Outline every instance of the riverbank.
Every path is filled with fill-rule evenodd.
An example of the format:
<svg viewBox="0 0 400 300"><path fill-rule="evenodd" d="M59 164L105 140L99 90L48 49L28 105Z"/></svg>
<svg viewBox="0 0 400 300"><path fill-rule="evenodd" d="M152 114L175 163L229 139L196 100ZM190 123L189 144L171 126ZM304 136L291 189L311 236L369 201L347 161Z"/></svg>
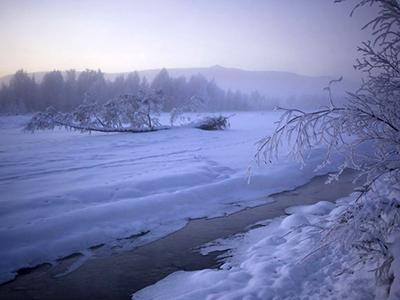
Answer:
<svg viewBox="0 0 400 300"><path fill-rule="evenodd" d="M136 249L109 256L101 256L102 245L98 245L94 252L100 254L93 256L87 260L78 268L60 277L67 270L81 259L80 255L70 257L53 267L48 264L44 264L40 267L20 275L13 281L0 287L0 299L111 299L115 300L124 299L129 299L133 293L160 280L170 274L179 270L196 270L208 268L217 268L220 264L217 257L221 252L212 252L207 255L201 255L197 250L201 245L219 238L225 238L234 234L247 231L254 224L260 221L284 215L287 208L296 205L311 204L321 201L334 201L351 193L353 187L352 180L355 174L349 170L341 176L340 180L329 185L324 184L328 176L316 176L308 183L293 190L271 195L270 197L274 202L252 208L248 208L226 216L208 219L203 218L191 220L185 227L163 238L147 244Z"/></svg>

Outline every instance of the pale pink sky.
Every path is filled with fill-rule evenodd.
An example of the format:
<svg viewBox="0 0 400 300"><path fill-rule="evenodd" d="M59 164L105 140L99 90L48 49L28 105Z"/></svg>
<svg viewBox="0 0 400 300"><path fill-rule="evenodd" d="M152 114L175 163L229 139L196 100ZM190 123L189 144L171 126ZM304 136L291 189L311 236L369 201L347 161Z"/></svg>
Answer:
<svg viewBox="0 0 400 300"><path fill-rule="evenodd" d="M353 18L349 17L350 9L354 1L349 0L342 4L334 4L332 0L157 0L115 0L111 1L91 0L52 1L48 0L0 0L0 77L22 68L29 72L74 68L79 70L87 68L100 69L106 72L115 72L164 67L204 67L216 64L253 70L276 70L289 71L310 75L342 75L355 76L352 67L356 53L355 49L358 43L367 37L367 33L360 31L362 24L371 17L371 11L359 11Z"/></svg>

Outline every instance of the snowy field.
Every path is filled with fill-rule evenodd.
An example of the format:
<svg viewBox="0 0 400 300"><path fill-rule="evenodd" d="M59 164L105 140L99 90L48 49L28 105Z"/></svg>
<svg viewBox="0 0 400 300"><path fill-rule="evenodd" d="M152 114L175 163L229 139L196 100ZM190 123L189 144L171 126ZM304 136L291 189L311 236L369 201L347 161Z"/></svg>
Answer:
<svg viewBox="0 0 400 300"><path fill-rule="evenodd" d="M39 132L33 134L21 131L29 117L0 117L0 256L0 281L4 282L14 277L19 268L32 267L44 262L55 262L62 257L79 252L90 258L94 245L106 244L110 250L131 248L166 235L184 226L190 218L215 217L267 202L270 194L290 189L307 182L316 174L313 170L320 160L321 151L316 150L310 158L306 168L300 169L297 163L285 159L258 169L252 161L258 140L273 130L278 115L273 112L259 113L239 113L231 118L231 129L224 131L206 131L190 128L183 128L140 134L84 134L62 130ZM248 184L248 168L253 164L251 180ZM328 171L320 170L319 175ZM128 238L143 233L136 238Z"/></svg>

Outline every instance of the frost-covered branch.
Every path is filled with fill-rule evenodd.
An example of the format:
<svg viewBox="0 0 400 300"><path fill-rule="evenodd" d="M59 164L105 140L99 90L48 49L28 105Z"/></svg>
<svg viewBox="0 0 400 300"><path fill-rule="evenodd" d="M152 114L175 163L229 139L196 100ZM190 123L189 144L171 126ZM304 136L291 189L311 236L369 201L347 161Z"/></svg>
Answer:
<svg viewBox="0 0 400 300"><path fill-rule="evenodd" d="M347 167L358 170L364 181L363 185L355 191L356 195L355 199L337 219L332 221L331 230L325 235L333 247L344 247L351 251L356 250L362 260L373 258L377 266L376 271L379 278L389 284L394 275L400 278L400 269L396 275L390 267L393 260L392 244L400 237L400 62L400 2L396 0L360 0L354 9L356 10L366 5L376 5L379 9L378 15L363 28L372 28L374 40L363 43L359 48L360 57L354 67L365 74L365 78L358 92L348 94L348 102L340 107L336 106L332 98L331 82L327 89L331 106L310 112L297 109L287 109L279 108L283 113L273 134L260 141L257 156L261 160L268 162L277 158L284 146L288 146L293 157L305 163L310 150L316 147L326 147L326 158L320 165L328 164L332 153L339 152L345 156L345 161L338 171L338 175Z"/></svg>
<svg viewBox="0 0 400 300"><path fill-rule="evenodd" d="M256 155L258 159L262 159L267 163L278 157L281 146L288 140L291 144L290 154L304 163L306 154L313 148L324 143L328 146L329 152L340 143L343 143L342 130L345 120L343 120L341 112L345 109L335 107L311 112L307 112L297 109L289 109L278 107L277 109L283 111L276 129L272 135L267 137L260 141Z"/></svg>

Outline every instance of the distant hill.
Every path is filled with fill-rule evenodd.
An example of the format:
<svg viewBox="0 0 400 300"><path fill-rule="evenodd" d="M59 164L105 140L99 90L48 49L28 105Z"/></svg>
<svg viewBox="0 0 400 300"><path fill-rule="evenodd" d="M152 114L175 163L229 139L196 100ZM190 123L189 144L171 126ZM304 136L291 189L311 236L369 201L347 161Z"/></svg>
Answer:
<svg viewBox="0 0 400 300"><path fill-rule="evenodd" d="M320 96L324 95L323 88L327 86L332 77L325 76L317 77L301 75L289 72L269 71L252 71L235 68L228 68L220 66L214 66L202 68L175 68L167 69L171 77L178 77L183 76L187 78L193 75L201 74L208 79L214 79L219 86L224 89L238 90L248 93L257 90L259 93L271 98L286 99L291 97ZM341 84L337 85L336 93L340 95L347 91L354 91L358 86L356 82L348 80L344 80ZM161 69L146 70L138 71L141 77L144 76L151 82ZM105 73L105 77L110 80L114 80L117 76L128 74L128 72L122 73ZM0 83L8 84L12 75L8 75L0 78ZM38 82L40 82L45 72L32 73Z"/></svg>

